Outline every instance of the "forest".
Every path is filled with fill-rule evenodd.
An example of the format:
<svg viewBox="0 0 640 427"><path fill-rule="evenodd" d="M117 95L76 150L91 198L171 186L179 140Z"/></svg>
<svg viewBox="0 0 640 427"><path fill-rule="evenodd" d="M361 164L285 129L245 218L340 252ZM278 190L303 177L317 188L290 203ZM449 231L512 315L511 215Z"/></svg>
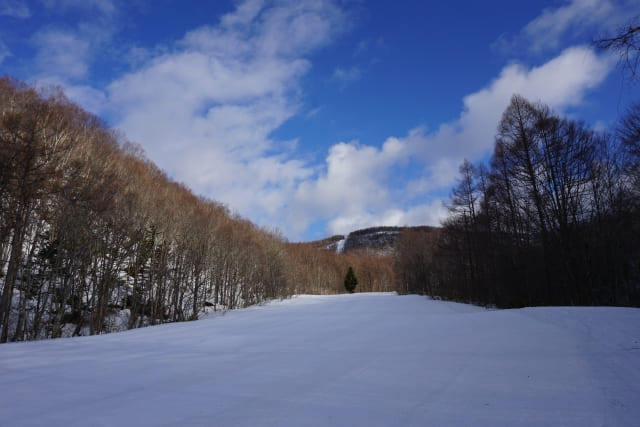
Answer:
<svg viewBox="0 0 640 427"><path fill-rule="evenodd" d="M487 164L463 163L448 205L451 214L440 228L415 228L402 231L391 254L364 250L341 253L319 249L311 243L290 243L277 231L259 228L215 201L196 196L182 184L173 181L144 155L142 149L66 98L60 88L37 89L5 75L0 82L0 342L99 334L161 323L192 320L209 310L227 310L303 293L328 294L345 292L342 280L351 266L358 279L357 292L397 291L498 307L518 307L528 305L640 305L640 105L631 106L614 132L596 132L580 122L559 117L546 106L514 95L498 127L493 155Z"/></svg>
<svg viewBox="0 0 640 427"><path fill-rule="evenodd" d="M580 122L560 117L543 104L531 102L515 94L499 123L493 153L488 163L476 165L466 161L460 165L459 176L448 203L450 214L436 236L413 232L404 233L398 245L400 290L488 306L515 307L538 305L607 305L640 306L640 103L628 109L613 132L596 132Z"/></svg>

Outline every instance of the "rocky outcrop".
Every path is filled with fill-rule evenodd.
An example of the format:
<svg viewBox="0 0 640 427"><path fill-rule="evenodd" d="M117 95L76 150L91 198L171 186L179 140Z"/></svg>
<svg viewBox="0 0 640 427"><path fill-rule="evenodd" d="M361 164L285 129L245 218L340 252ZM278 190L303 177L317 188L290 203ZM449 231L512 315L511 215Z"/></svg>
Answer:
<svg viewBox="0 0 640 427"><path fill-rule="evenodd" d="M352 232L346 236L340 235L336 235L319 241L311 242L319 249L345 253L357 251L370 251L382 254L392 254L395 249L395 244L400 234L406 229L411 229L429 232L436 228L427 226L411 227L390 227L375 227L359 230Z"/></svg>

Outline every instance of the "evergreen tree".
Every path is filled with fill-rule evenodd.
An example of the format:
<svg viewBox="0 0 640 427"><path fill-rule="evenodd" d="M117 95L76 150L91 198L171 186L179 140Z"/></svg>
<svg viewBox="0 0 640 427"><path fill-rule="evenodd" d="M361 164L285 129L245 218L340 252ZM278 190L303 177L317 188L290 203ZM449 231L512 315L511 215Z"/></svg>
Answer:
<svg viewBox="0 0 640 427"><path fill-rule="evenodd" d="M345 288L349 293L353 293L358 283L358 281L355 275L352 267L349 267L346 275L344 280L344 284Z"/></svg>

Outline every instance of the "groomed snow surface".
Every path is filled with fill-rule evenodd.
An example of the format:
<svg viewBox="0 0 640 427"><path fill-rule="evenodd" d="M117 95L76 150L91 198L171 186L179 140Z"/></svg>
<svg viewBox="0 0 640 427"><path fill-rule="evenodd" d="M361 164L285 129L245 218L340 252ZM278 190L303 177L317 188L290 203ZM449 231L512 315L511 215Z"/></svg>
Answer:
<svg viewBox="0 0 640 427"><path fill-rule="evenodd" d="M0 345L0 426L497 426L640 426L640 310L620 308L534 308L490 311L467 305L435 301L419 296L397 296L393 294L358 294L334 296L303 296L188 323L172 324L101 336Z"/></svg>

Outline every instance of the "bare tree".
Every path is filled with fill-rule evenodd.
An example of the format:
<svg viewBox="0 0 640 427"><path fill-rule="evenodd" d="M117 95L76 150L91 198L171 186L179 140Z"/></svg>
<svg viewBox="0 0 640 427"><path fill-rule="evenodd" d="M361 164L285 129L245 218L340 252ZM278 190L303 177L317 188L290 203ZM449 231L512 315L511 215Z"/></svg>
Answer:
<svg viewBox="0 0 640 427"><path fill-rule="evenodd" d="M640 17L635 17L626 25L618 29L617 33L610 37L602 37L597 39L593 42L596 47L601 50L611 51L619 55L619 61L623 69L628 71L632 80L637 80L637 71L640 60Z"/></svg>
<svg viewBox="0 0 640 427"><path fill-rule="evenodd" d="M477 173L466 161L460 168L461 177L452 193L450 205L451 216L445 221L436 252L434 265L440 286L440 296L466 301L503 306L517 306L537 304L613 304L636 305L640 302L637 284L640 277L637 258L640 253L640 236L637 231L637 195L630 192L630 177L637 173L638 121L634 109L623 119L618 138L588 129L583 123L557 117L543 104L534 104L516 94L505 112L499 127L489 171Z"/></svg>

